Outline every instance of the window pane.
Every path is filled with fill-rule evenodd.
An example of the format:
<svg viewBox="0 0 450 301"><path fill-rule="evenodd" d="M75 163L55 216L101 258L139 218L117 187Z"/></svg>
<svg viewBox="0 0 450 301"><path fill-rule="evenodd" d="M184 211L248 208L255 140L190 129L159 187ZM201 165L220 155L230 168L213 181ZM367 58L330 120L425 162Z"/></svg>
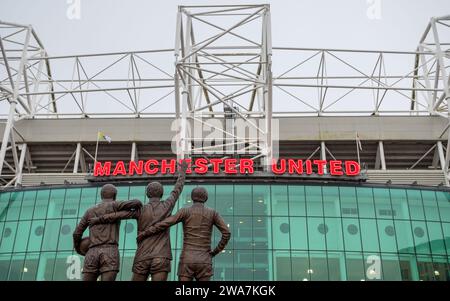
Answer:
<svg viewBox="0 0 450 301"><path fill-rule="evenodd" d="M326 239L327 247L328 250L344 250L343 241L341 218L325 218L325 223L328 227L328 231L326 235Z"/></svg>
<svg viewBox="0 0 450 301"><path fill-rule="evenodd" d="M423 209L422 196L420 190L407 190L407 193L409 208L411 219L416 220L424 220L424 213Z"/></svg>
<svg viewBox="0 0 450 301"><path fill-rule="evenodd" d="M419 274L419 279L425 281L431 281L435 280L434 269L432 260L431 256L418 256L417 261L418 268Z"/></svg>
<svg viewBox="0 0 450 301"><path fill-rule="evenodd" d="M68 266L67 261L68 261L68 257L72 255L72 252L58 252L55 260L53 272L53 281L65 281L69 280L67 277L67 270Z"/></svg>
<svg viewBox="0 0 450 301"><path fill-rule="evenodd" d="M289 193L289 204L290 216L306 216L306 206L305 197L304 186L301 186L293 185L288 187Z"/></svg>
<svg viewBox="0 0 450 301"><path fill-rule="evenodd" d="M36 279L37 280L51 281L53 277L53 271L55 262L56 252L42 252L40 256L39 264Z"/></svg>
<svg viewBox="0 0 450 301"><path fill-rule="evenodd" d="M16 235L18 222L6 222L4 225L3 233L2 234L2 238L0 242L0 253L5 253L12 252Z"/></svg>
<svg viewBox="0 0 450 301"><path fill-rule="evenodd" d="M234 232L232 236L234 239L234 248L239 249L253 249L253 240L252 235L253 231L252 222L252 217L247 217L241 216L243 217L236 217L234 220ZM265 230L268 228L263 225L267 222L265 218L260 221L261 226L258 227L258 238L255 237L255 241L257 239L264 239L267 233ZM257 235L256 230L255 231L255 236Z"/></svg>
<svg viewBox="0 0 450 301"><path fill-rule="evenodd" d="M22 279L23 280L28 281L32 281L36 279L36 275L39 261L39 253L27 253L26 258L24 264Z"/></svg>
<svg viewBox="0 0 450 301"><path fill-rule="evenodd" d="M394 218L397 219L408 219L410 218L407 199L406 192L405 190L401 189L392 189L390 190L391 194L391 198L392 206L394 213Z"/></svg>
<svg viewBox="0 0 450 301"><path fill-rule="evenodd" d="M323 200L325 216L336 217L340 216L341 214L340 202L339 195L339 191L337 187L328 187L324 186L322 190L323 190Z"/></svg>
<svg viewBox="0 0 450 301"><path fill-rule="evenodd" d="M438 221L439 221L439 214L436 200L436 196L434 192L435 191L431 191L423 190L422 193L423 202L425 210L425 217L427 220Z"/></svg>
<svg viewBox="0 0 450 301"><path fill-rule="evenodd" d="M61 221L62 220L59 219L55 220L47 220L45 225L43 241L42 248L43 251L56 251L57 249L58 236L58 232L60 228Z"/></svg>
<svg viewBox="0 0 450 301"><path fill-rule="evenodd" d="M81 193L81 189L77 188L73 188L75 189L67 189L64 202L63 217L66 218L76 218L78 215L78 210L80 201Z"/></svg>
<svg viewBox="0 0 450 301"><path fill-rule="evenodd" d="M120 278L118 276L117 279L124 281L130 281L132 278L132 269L133 261L135 256L135 252L134 250L130 251L125 250L124 252L120 254L121 256L120 258L121 262L120 275L121 273Z"/></svg>
<svg viewBox="0 0 450 301"><path fill-rule="evenodd" d="M9 269L11 260L11 254L0 254L0 281L6 281L8 276Z"/></svg>
<svg viewBox="0 0 450 301"><path fill-rule="evenodd" d="M397 249L395 235L395 231L393 223L391 220L378 220L378 230L380 241L381 252L397 252Z"/></svg>
<svg viewBox="0 0 450 301"><path fill-rule="evenodd" d="M29 240L27 249L28 251L32 251L39 252L41 248L42 240L44 232L45 221L43 220L36 220L32 222L32 223L29 235Z"/></svg>
<svg viewBox="0 0 450 301"><path fill-rule="evenodd" d="M446 255L446 248L444 243L442 231L440 223L436 222L427 222L427 225L428 229L431 248L431 251L433 255Z"/></svg>
<svg viewBox="0 0 450 301"><path fill-rule="evenodd" d="M382 264L383 276L383 280L392 281L401 281L402 279L398 257L397 255L386 254L382 254Z"/></svg>
<svg viewBox="0 0 450 301"><path fill-rule="evenodd" d="M448 262L446 257L442 256L433 256L433 265L435 280L440 281L450 281L450 266Z"/></svg>
<svg viewBox="0 0 450 301"><path fill-rule="evenodd" d="M80 206L78 214L79 217L83 216L87 210L95 204L97 199L97 188L83 188L81 194Z"/></svg>
<svg viewBox="0 0 450 301"><path fill-rule="evenodd" d="M329 229L329 227L324 223L324 219L322 218L308 218L307 221L308 231L309 249L312 250L325 250L325 236Z"/></svg>
<svg viewBox="0 0 450 301"><path fill-rule="evenodd" d="M387 189L375 189L374 187L374 195L376 212L376 216L379 218L392 218L393 214L391 204L389 190Z"/></svg>
<svg viewBox="0 0 450 301"><path fill-rule="evenodd" d="M75 228L77 223L77 219L63 219L60 227L59 236L58 247L58 251L71 251L73 248L73 239L72 234Z"/></svg>
<svg viewBox="0 0 450 301"><path fill-rule="evenodd" d="M215 185L202 185L202 187L203 187L207 190L208 194L207 206L211 208L216 208L216 201ZM190 191L189 194L190 196ZM250 199L249 201L251 201Z"/></svg>
<svg viewBox="0 0 450 301"><path fill-rule="evenodd" d="M12 192L11 195L8 205L7 217L6 220L11 221L17 221L19 217L20 210L23 196L23 192Z"/></svg>
<svg viewBox="0 0 450 301"><path fill-rule="evenodd" d="M239 252L235 252L234 255L234 280L253 280L253 251L251 250L240 250Z"/></svg>
<svg viewBox="0 0 450 301"><path fill-rule="evenodd" d="M128 186L118 186L117 189L117 198L116 196L117 201L124 201L129 200L129 193L130 187ZM100 196L97 200L98 203L101 202L101 194ZM168 193L166 190L164 192L165 194Z"/></svg>
<svg viewBox="0 0 450 301"><path fill-rule="evenodd" d="M304 217L290 217L290 223L291 227L290 231L291 239L291 247L292 249L303 250L308 250L307 228L306 227L306 218Z"/></svg>
<svg viewBox="0 0 450 301"><path fill-rule="evenodd" d="M358 207L360 217L373 218L375 217L375 212L373 198L373 193L372 188L358 188L356 189L357 193Z"/></svg>
<svg viewBox="0 0 450 301"><path fill-rule="evenodd" d="M120 223L125 225L124 226L124 230L126 231L120 233L120 236L124 236L124 249L127 250L135 250L137 246L136 247L137 228L137 224L136 220L124 220Z"/></svg>
<svg viewBox="0 0 450 301"><path fill-rule="evenodd" d="M10 193L8 192L4 192L0 193L0 221L5 221L7 213L10 196Z"/></svg>
<svg viewBox="0 0 450 301"><path fill-rule="evenodd" d="M61 218L62 216L64 204L65 194L66 190L64 189L55 189L51 191L47 215L47 218Z"/></svg>
<svg viewBox="0 0 450 301"><path fill-rule="evenodd" d="M234 185L234 209L235 215L251 215L252 213L252 187L249 185Z"/></svg>
<svg viewBox="0 0 450 301"><path fill-rule="evenodd" d="M50 190L45 189L47 190L38 190L36 198L35 206L33 216L34 219L45 219L47 214L50 192Z"/></svg>
<svg viewBox="0 0 450 301"><path fill-rule="evenodd" d="M327 257L326 252L310 252L309 257L310 255L310 269L307 271L310 275L310 279L313 281L325 281L329 279L328 276L328 272Z"/></svg>
<svg viewBox="0 0 450 301"><path fill-rule="evenodd" d="M272 251L264 250L255 250L253 254L254 256L254 279L252 280L271 280L272 276L272 264L270 264L272 261ZM284 258L289 255L284 255L289 252L282 252ZM291 267L287 268L290 273L290 268Z"/></svg>
<svg viewBox="0 0 450 301"><path fill-rule="evenodd" d="M13 254L12 256L8 278L9 281L16 281L21 280L23 272L23 268L24 264L25 256L24 254Z"/></svg>
<svg viewBox="0 0 450 301"><path fill-rule="evenodd" d="M398 252L401 253L413 253L415 252L414 247L414 243L411 230L411 223L408 221L395 221L395 226L398 248Z"/></svg>
<svg viewBox="0 0 450 301"><path fill-rule="evenodd" d="M446 245L447 255L450 254L450 223L442 223L443 232L444 236L445 243Z"/></svg>
<svg viewBox="0 0 450 301"><path fill-rule="evenodd" d="M292 252L291 252L292 274L292 280L295 281L305 281L310 280L311 270L310 272L309 263L309 259L308 252L306 251L294 251Z"/></svg>
<svg viewBox="0 0 450 301"><path fill-rule="evenodd" d="M356 199L356 191L354 187L340 187L339 190L340 194L341 204L342 215L346 217L357 217L358 215L358 207Z"/></svg>
<svg viewBox="0 0 450 301"><path fill-rule="evenodd" d="M192 205L191 193L193 189L197 187L197 185L185 185L183 190L181 194L177 203L178 203L178 209L188 207ZM165 194L163 197L163 199L167 198L169 195L167 192L167 187L165 190ZM206 206L210 206L208 202ZM172 189L172 187L169 188Z"/></svg>
<svg viewBox="0 0 450 301"><path fill-rule="evenodd" d="M247 225L247 220L253 220L253 233L250 233L249 236L251 240L251 235L253 234L253 245L250 240L250 247L252 244L254 249L269 249L269 241L271 240L272 232L270 217L249 217L244 220L240 217L235 217L235 225L237 220L244 221L244 224L240 224L240 226ZM251 229L245 227L241 227L241 229L246 229L244 233L248 233L246 232ZM235 245L234 248L239 249L239 247ZM287 233L284 237L288 237ZM245 241L246 237L243 238ZM275 231L276 229L272 230Z"/></svg>
<svg viewBox="0 0 450 301"><path fill-rule="evenodd" d="M136 199L141 201L142 202L146 202L146 186L131 186L130 189L129 196L129 200L131 200Z"/></svg>
<svg viewBox="0 0 450 301"><path fill-rule="evenodd" d="M343 226L344 238L345 250L348 251L361 251L361 235L359 227L359 224L357 219L351 219L345 218L342 220Z"/></svg>
<svg viewBox="0 0 450 301"><path fill-rule="evenodd" d="M273 249L290 249L290 231L291 231L289 222L288 217L274 217L272 218L273 232Z"/></svg>
<svg viewBox="0 0 450 301"><path fill-rule="evenodd" d="M233 185L217 185L216 188L216 210L222 215L229 215L233 214L233 189L234 191Z"/></svg>
<svg viewBox="0 0 450 301"><path fill-rule="evenodd" d="M402 280L407 281L417 281L419 280L419 276L417 268L417 263L416 258L414 255L404 254L400 254L399 257L399 261L401 273Z"/></svg>
<svg viewBox="0 0 450 301"><path fill-rule="evenodd" d="M271 193L272 211L272 215L276 215L287 216L288 214L288 205L287 186L283 185L272 185L271 188Z"/></svg>
<svg viewBox="0 0 450 301"><path fill-rule="evenodd" d="M36 191L25 191L21 207L20 220L27 220L32 218L33 214L36 196Z"/></svg>
<svg viewBox="0 0 450 301"><path fill-rule="evenodd" d="M411 224L412 224L412 228L415 247L415 252L419 254L431 254L429 240L427 226L425 222L421 221L412 221Z"/></svg>
<svg viewBox="0 0 450 301"><path fill-rule="evenodd" d="M14 248L14 252L25 252L27 247L28 239L31 223L31 221L20 221L18 225L17 231Z"/></svg>
<svg viewBox="0 0 450 301"><path fill-rule="evenodd" d="M217 256L215 256L213 260L214 260L213 264L214 272L213 280L233 280L233 266L234 258L233 253L231 250L227 250L229 251L223 252Z"/></svg>
<svg viewBox="0 0 450 301"><path fill-rule="evenodd" d="M347 280L352 281L360 281L365 279L365 275L363 259L362 254L357 252L346 252L345 254L346 260L346 264Z"/></svg>
<svg viewBox="0 0 450 301"><path fill-rule="evenodd" d="M308 216L323 216L323 211L322 196L321 187L319 186L305 186L306 203L307 207L307 212Z"/></svg>
<svg viewBox="0 0 450 301"><path fill-rule="evenodd" d="M377 227L376 220L372 219L361 219L360 221L361 233L362 243L362 247L364 251L379 252L379 247L378 232Z"/></svg>
<svg viewBox="0 0 450 301"><path fill-rule="evenodd" d="M344 252L328 252L328 260L329 280L332 281L339 281L346 280L346 270L345 257Z"/></svg>
<svg viewBox="0 0 450 301"><path fill-rule="evenodd" d="M450 222L450 193L438 191L436 193L437 202L439 207L441 221L446 222Z"/></svg>
<svg viewBox="0 0 450 301"><path fill-rule="evenodd" d="M274 253L275 276L274 280L279 281L287 281L291 280L291 263L290 252L288 251L279 251L275 250ZM257 262L256 257L255 259L255 265Z"/></svg>
<svg viewBox="0 0 450 301"><path fill-rule="evenodd" d="M253 214L256 215L269 215L271 214L270 191L270 186L268 185L263 186L261 185L253 185L253 197L254 201L253 206Z"/></svg>

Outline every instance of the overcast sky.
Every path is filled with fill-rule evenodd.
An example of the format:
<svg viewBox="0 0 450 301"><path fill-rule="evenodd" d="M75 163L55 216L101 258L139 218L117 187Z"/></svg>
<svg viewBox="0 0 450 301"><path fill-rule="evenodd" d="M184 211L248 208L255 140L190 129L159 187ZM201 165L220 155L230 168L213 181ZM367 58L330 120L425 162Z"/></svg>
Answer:
<svg viewBox="0 0 450 301"><path fill-rule="evenodd" d="M37 1L21 0L0 0L0 19L5 21L32 24L45 45L50 55L149 49L172 48L174 44L175 17L178 5L195 4L224 4L271 3L273 46L285 46L331 48L414 50L417 43L430 17L450 14L450 0L317 0L313 1L291 0L263 1L217 1L213 0L205 1L160 0L156 1L142 0L41 0ZM80 19L68 19L67 11L72 1L81 1Z"/></svg>

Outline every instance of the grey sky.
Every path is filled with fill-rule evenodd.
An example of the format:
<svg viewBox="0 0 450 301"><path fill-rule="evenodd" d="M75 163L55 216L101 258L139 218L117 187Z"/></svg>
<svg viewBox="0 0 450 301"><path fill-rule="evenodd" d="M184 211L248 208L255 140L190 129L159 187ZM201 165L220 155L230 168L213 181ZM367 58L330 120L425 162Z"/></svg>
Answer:
<svg viewBox="0 0 450 301"><path fill-rule="evenodd" d="M175 16L178 5L195 4L226 4L271 3L273 46L282 46L357 49L414 50L414 49L430 17L444 15L450 13L450 0L381 0L381 19L368 19L367 11L373 0L322 0L310 1L288 0L266 1L214 1L191 1L171 0L157 1L129 0L125 1L111 0L81 0L81 18L77 20L69 20L65 14L69 5L66 0L42 0L38 1L18 0L0 0L0 19L5 21L32 24L45 45L50 55L149 49L172 48L174 43Z"/></svg>

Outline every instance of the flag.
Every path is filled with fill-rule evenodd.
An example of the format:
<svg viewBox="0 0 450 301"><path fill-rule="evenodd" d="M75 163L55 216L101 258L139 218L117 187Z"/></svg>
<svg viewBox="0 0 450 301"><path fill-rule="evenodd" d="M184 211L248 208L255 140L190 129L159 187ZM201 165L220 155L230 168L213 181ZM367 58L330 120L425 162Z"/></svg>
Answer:
<svg viewBox="0 0 450 301"><path fill-rule="evenodd" d="M113 142L112 141L111 137L106 135L102 132L98 132L98 137L99 139L103 139L109 143Z"/></svg>
<svg viewBox="0 0 450 301"><path fill-rule="evenodd" d="M362 146L360 138L357 132L356 133L356 142L359 150L362 151Z"/></svg>

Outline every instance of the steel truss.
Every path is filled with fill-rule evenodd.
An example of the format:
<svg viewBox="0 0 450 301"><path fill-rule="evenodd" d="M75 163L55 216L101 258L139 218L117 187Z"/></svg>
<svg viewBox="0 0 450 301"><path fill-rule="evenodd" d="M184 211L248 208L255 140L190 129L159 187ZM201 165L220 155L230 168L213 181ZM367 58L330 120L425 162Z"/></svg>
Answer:
<svg viewBox="0 0 450 301"><path fill-rule="evenodd" d="M22 119L121 117L145 118L149 117L172 116L179 119L177 141L179 157L207 155L208 147L195 145L197 137L188 130L189 125L199 124L216 128L208 119L215 117L222 120L225 126L221 128L226 141L213 147L226 149L224 155L236 154L239 147L252 151L251 157L264 163L271 162L273 153L272 118L287 116L358 116L382 115L433 116L449 119L448 125L442 129L442 141L448 140L446 149L440 141L432 150L440 161L446 161L442 168L447 180L449 176L450 148L448 144L450 121L449 100L450 16L432 18L419 42L416 51L386 51L271 47L270 9L268 5L224 6L179 6L177 19L175 48L127 52L49 56L32 27L0 21L0 114L6 123L0 150L0 178L5 167L15 175L3 182L7 186L20 183L21 171L32 162L25 140L13 125ZM240 119L259 133L258 139L253 140L240 137L233 127ZM380 140L379 166L385 169L383 145ZM76 162L84 152L82 146L73 156ZM13 162L6 162L5 154L12 151ZM272 67L272 56L276 63Z"/></svg>

